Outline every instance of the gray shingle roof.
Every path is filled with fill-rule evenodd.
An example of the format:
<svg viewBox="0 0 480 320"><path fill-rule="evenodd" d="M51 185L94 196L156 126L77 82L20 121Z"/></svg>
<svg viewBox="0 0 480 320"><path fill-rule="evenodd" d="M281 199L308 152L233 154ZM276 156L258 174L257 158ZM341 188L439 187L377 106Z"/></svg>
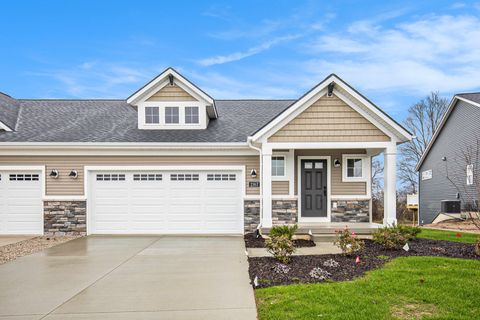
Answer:
<svg viewBox="0 0 480 320"><path fill-rule="evenodd" d="M480 103L480 93L459 93L461 94L457 94L457 96L461 97L474 102L476 103Z"/></svg>
<svg viewBox="0 0 480 320"><path fill-rule="evenodd" d="M20 103L16 100L5 94L0 92L0 121L7 126L12 130L15 129L16 124L19 110L20 110Z"/></svg>
<svg viewBox="0 0 480 320"><path fill-rule="evenodd" d="M137 125L137 110L123 100L27 100L17 99L20 110L15 132L0 132L0 142L245 142L247 137L269 122L295 101L293 100L216 100L216 106L219 115L219 119L211 120L206 130L138 130ZM5 119L13 119L9 110ZM0 113L0 119L4 120L4 114Z"/></svg>

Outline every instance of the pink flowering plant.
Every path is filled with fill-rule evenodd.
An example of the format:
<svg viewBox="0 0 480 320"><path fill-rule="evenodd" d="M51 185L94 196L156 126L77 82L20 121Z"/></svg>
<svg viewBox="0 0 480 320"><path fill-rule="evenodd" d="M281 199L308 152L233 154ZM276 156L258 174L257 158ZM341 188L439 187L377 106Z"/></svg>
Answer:
<svg viewBox="0 0 480 320"><path fill-rule="evenodd" d="M340 248L345 255L352 255L364 248L364 241L360 240L356 234L347 227L343 230L335 230L336 235L336 239L333 243Z"/></svg>

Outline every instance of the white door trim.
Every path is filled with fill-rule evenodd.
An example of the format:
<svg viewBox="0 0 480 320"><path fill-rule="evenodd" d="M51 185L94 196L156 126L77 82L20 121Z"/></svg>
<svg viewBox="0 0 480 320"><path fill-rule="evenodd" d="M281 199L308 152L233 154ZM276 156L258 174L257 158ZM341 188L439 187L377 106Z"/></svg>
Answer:
<svg viewBox="0 0 480 320"><path fill-rule="evenodd" d="M84 166L84 194L91 199L89 187L91 173L98 171L106 171L110 172L115 171L123 171L127 172L138 171L240 171L242 175L241 183L242 193L239 197L242 202L241 208L243 208L243 202L246 195L246 178L245 174L246 170L246 166L234 166L230 165L224 166L220 166L216 165L212 166L173 166L175 165L167 166L111 166L105 165L101 166ZM87 210L86 229L87 235L91 235L92 213L92 201L87 201ZM241 215L242 223L244 223L244 210L241 210Z"/></svg>
<svg viewBox="0 0 480 320"><path fill-rule="evenodd" d="M330 165L331 161L331 156L298 156L297 163L297 171L298 181L297 185L298 203L298 222L331 222L331 169ZM306 218L302 217L301 213L302 205L301 206L302 198L301 187L302 183L301 166L301 161L304 160L326 160L327 164L327 217L311 218L312 217Z"/></svg>

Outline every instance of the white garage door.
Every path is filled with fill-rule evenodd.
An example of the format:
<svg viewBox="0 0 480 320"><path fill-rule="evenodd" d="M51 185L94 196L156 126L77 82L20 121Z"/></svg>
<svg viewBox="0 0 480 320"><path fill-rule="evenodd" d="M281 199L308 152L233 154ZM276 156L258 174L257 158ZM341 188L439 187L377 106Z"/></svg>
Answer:
<svg viewBox="0 0 480 320"><path fill-rule="evenodd" d="M149 172L142 171L138 172L90 172L89 211L89 221L88 232L92 234L160 234L164 233L191 234L209 233L213 234L234 233L243 233L243 207L242 203L243 187L243 178L240 171L153 171Z"/></svg>
<svg viewBox="0 0 480 320"><path fill-rule="evenodd" d="M41 172L18 172L0 171L0 234L43 234L43 222L42 183Z"/></svg>

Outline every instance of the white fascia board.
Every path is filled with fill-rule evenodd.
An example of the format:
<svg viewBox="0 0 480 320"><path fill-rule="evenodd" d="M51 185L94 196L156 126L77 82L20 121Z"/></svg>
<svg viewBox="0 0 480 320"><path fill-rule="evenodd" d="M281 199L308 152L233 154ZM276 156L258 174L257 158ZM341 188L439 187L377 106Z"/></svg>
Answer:
<svg viewBox="0 0 480 320"><path fill-rule="evenodd" d="M415 168L416 171L418 171L423 163L426 157L436 140L447 120L453 110L454 107L458 101L459 100L466 102L470 104L473 104L473 102L467 99L462 98L457 96L454 96L451 101L439 124L425 150Z"/></svg>
<svg viewBox="0 0 480 320"><path fill-rule="evenodd" d="M209 96L195 86L189 81L177 72L171 68L169 68L155 78L142 88L127 99L127 103L135 105L142 100L146 99L145 95L154 89L159 89L164 85L168 84L168 79L166 79L169 75L173 75L175 79L181 81L176 83L183 89L190 93L193 93L200 98L206 102L212 105L214 104L214 100Z"/></svg>
<svg viewBox="0 0 480 320"><path fill-rule="evenodd" d="M293 104L285 111L255 134L251 137L253 141L258 141L263 138L268 138L294 118L314 102L314 98L321 96L326 93L327 86L332 82L338 85L350 95L359 101L391 127L401 136L407 141L412 139L412 135L396 123L385 114L382 112L370 102L364 98L335 75L331 75L300 99ZM368 119L376 125L389 136L394 136L395 134L376 120L369 116ZM359 107L355 105L351 106L351 107L358 111ZM353 103L350 100L345 102L350 105ZM360 113L365 117L365 112Z"/></svg>
<svg viewBox="0 0 480 320"><path fill-rule="evenodd" d="M6 125L0 121L0 129L2 129L8 132L14 131L11 129Z"/></svg>
<svg viewBox="0 0 480 320"><path fill-rule="evenodd" d="M397 131L408 141L414 137L412 135L399 125L393 120L381 111L369 101L359 94L335 75L331 77L334 79L335 83L340 85L343 89L370 109L374 113L380 118Z"/></svg>
<svg viewBox="0 0 480 320"><path fill-rule="evenodd" d="M289 122L284 119L290 119L294 114L293 119L297 113L302 113L297 111L309 101L323 91L324 91L330 82L330 77L320 84L314 89L299 100L298 100L276 118L265 126L250 138L254 141L258 141L262 137L267 135L278 127L283 127L283 123L285 124Z"/></svg>
<svg viewBox="0 0 480 320"><path fill-rule="evenodd" d="M232 156L253 155L259 155L256 151L248 147L247 143L125 143L121 144L117 143L10 143L0 143L0 153L5 156L8 155L12 156L45 155L88 155L119 156L123 155L138 156L173 156L177 155L194 156L213 156L228 155Z"/></svg>

